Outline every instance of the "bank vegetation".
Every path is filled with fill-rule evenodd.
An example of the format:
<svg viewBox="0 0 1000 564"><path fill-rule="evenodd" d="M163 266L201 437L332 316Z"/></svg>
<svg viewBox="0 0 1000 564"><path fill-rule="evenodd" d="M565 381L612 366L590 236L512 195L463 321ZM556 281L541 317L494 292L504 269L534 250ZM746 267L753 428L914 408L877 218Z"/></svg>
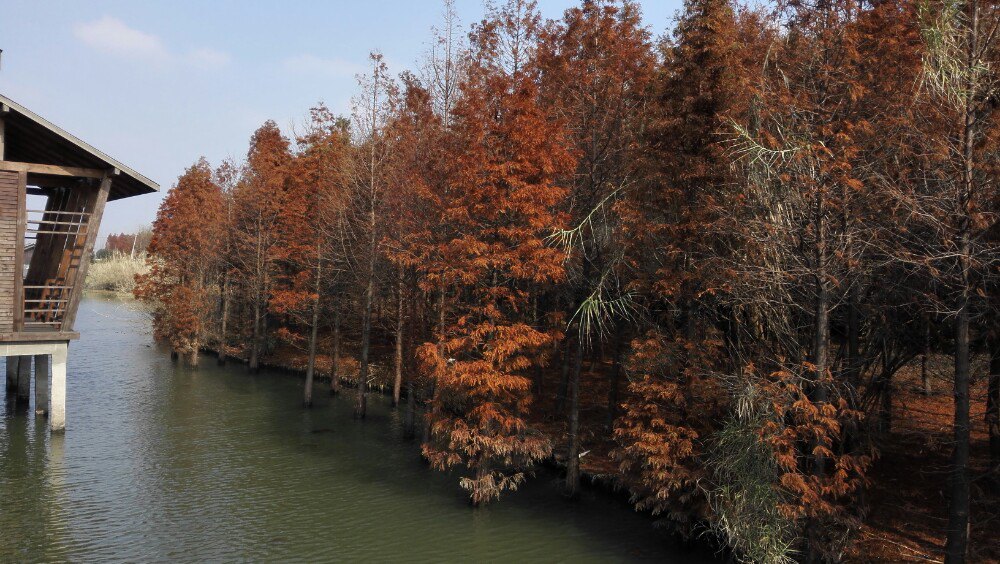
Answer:
<svg viewBox="0 0 1000 564"><path fill-rule="evenodd" d="M745 561L774 562L881 558L960 561L999 557L994 534L1000 478L1000 342L997 274L998 56L1000 7L980 0L782 2L760 8L716 0L688 0L670 36L656 41L631 1L585 0L555 20L544 20L530 1L508 0L465 30L449 4L418 71L393 74L377 52L360 82L352 116L336 116L320 104L291 138L269 120L254 133L245 159L213 167L202 159L184 173L162 203L136 296L155 305L155 334L191 362L207 347L257 368L269 359L297 357L305 370L304 405L311 406L319 371L331 382L324 393L348 395L363 420L371 384L383 381L405 413L406 429L434 469L456 469L474 505L495 502L530 478L532 467L553 457L565 463L564 494L577 496L584 471L605 474L628 492L637 509L651 513L678 534L716 541Z"/></svg>

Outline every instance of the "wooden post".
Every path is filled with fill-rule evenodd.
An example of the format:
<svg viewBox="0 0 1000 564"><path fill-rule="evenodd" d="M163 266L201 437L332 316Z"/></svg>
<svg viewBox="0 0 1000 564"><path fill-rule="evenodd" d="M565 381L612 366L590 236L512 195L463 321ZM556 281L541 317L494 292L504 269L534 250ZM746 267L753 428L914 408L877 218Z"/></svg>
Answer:
<svg viewBox="0 0 1000 564"><path fill-rule="evenodd" d="M16 400L19 405L27 405L30 400L31 368L32 368L31 356L20 356L18 364L18 370L17 395Z"/></svg>
<svg viewBox="0 0 1000 564"><path fill-rule="evenodd" d="M48 354L34 355L35 377L35 411L36 415L47 415L49 410L49 379L50 357Z"/></svg>
<svg viewBox="0 0 1000 564"><path fill-rule="evenodd" d="M90 260L90 255L96 242L100 223L110 190L112 180L110 176L105 176L101 182L99 190L96 195L87 226L87 236L82 253L80 265L71 284L72 289L63 320L62 331L72 331Z"/></svg>
<svg viewBox="0 0 1000 564"><path fill-rule="evenodd" d="M49 424L51 432L60 432L65 430L66 420L66 368L68 352L68 342L62 342L56 344L51 357L51 392L49 416Z"/></svg>
<svg viewBox="0 0 1000 564"><path fill-rule="evenodd" d="M23 287L24 277L24 258L25 236L27 222L26 207L27 172L19 172L18 177L17 203L18 207L15 246L14 283L15 281L13 311L14 315L13 322L13 328L16 333L24 329L24 291Z"/></svg>

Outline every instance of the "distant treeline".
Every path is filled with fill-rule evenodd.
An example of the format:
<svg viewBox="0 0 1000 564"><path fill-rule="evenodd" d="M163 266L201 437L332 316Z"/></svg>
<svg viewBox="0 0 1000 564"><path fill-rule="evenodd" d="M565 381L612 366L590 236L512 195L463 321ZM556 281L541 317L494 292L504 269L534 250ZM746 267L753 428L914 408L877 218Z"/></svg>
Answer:
<svg viewBox="0 0 1000 564"><path fill-rule="evenodd" d="M134 233L120 233L108 235L104 247L95 254L96 258L101 259L112 255L116 253L132 256L136 256L144 254L152 239L152 230L148 228L138 230Z"/></svg>

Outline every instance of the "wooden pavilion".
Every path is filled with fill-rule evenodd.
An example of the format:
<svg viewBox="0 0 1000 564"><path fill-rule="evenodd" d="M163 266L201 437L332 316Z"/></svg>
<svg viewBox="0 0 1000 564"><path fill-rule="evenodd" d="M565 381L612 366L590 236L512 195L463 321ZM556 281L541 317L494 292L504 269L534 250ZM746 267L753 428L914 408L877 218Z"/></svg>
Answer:
<svg viewBox="0 0 1000 564"><path fill-rule="evenodd" d="M69 341L80 338L73 328L90 257L94 247L106 202L158 191L159 185L4 96L0 94L0 355L6 358L6 390L16 406L28 408L31 374L35 374L35 413L48 416L50 429L57 431L65 429L66 367ZM28 206L28 195L38 196Z"/></svg>

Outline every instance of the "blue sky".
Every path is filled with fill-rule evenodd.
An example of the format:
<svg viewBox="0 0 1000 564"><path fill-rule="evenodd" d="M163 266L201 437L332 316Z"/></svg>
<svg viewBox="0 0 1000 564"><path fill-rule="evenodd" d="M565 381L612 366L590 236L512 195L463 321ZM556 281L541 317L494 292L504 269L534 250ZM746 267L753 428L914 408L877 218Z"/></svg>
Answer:
<svg viewBox="0 0 1000 564"><path fill-rule="evenodd" d="M304 121L309 108L321 100L336 112L347 114L356 88L355 74L364 71L369 51L380 49L394 73L415 68L428 46L431 27L441 22L443 8L439 0L300 1L202 0L120 1L107 0L0 0L0 49L4 49L0 79L1 92L160 183L162 193L109 203L101 231L100 247L107 233L132 230L152 222L161 197L185 168L202 155L215 165L225 158L243 155L250 135L264 120L273 119L287 132ZM668 29L681 0L645 0L641 3L646 24L656 36ZM456 0L456 7L464 26L483 18L483 0ZM556 18L577 0L539 0L543 17Z"/></svg>

